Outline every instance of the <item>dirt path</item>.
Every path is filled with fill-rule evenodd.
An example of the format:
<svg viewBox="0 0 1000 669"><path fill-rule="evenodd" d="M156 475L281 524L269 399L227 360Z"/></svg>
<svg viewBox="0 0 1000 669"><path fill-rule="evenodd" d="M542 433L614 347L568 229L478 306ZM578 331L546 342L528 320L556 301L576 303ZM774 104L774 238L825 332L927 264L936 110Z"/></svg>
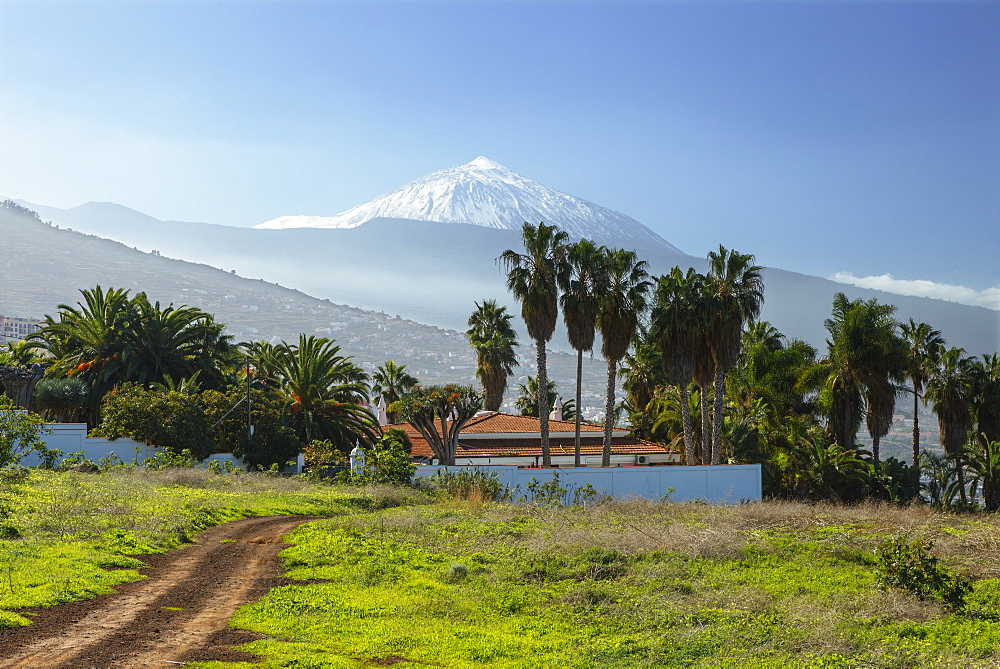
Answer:
<svg viewBox="0 0 1000 669"><path fill-rule="evenodd" d="M280 538L300 524L315 518L281 516L250 518L214 527L199 534L196 544L164 554L141 557L151 567L142 571L147 579L117 587L115 592L90 600L29 611L37 614L29 627L0 630L0 667L123 669L178 666L187 661L202 660L253 661L253 656L230 648L260 637L252 633L227 628L227 621L241 604L254 601L272 588L286 583L277 554L284 546Z"/></svg>

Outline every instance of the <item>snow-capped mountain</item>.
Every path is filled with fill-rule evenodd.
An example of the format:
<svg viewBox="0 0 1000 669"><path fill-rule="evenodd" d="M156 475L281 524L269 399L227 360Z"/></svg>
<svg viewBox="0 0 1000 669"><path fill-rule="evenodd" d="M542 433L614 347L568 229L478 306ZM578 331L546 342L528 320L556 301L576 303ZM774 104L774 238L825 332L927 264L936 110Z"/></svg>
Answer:
<svg viewBox="0 0 1000 669"><path fill-rule="evenodd" d="M676 253L682 252L642 224L626 215L552 189L528 179L481 155L469 163L434 172L365 203L333 216L284 216L256 225L258 229L312 228L354 228L374 219L383 218L469 224L491 228L519 230L524 222L553 224L564 230L573 238L587 238L618 243L652 245Z"/></svg>

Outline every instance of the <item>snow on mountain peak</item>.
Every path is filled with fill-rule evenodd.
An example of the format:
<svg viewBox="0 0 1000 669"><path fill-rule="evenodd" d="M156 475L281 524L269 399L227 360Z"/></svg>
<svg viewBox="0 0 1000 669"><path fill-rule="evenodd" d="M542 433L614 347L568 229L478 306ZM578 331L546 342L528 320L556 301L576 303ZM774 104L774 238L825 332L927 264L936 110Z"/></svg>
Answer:
<svg viewBox="0 0 1000 669"><path fill-rule="evenodd" d="M495 169L507 170L503 166L496 162L485 156L480 156L466 164L470 167L486 170Z"/></svg>
<svg viewBox="0 0 1000 669"><path fill-rule="evenodd" d="M566 231L571 238L589 238L597 241L635 245L650 244L676 252L680 251L644 225L623 214L549 188L515 173L485 156L480 156L468 163L434 172L358 206L333 216L286 216L270 220L254 227L261 229L277 229L306 227L329 228L354 228L376 218L387 218L467 224L500 229L520 230L524 222L553 224Z"/></svg>

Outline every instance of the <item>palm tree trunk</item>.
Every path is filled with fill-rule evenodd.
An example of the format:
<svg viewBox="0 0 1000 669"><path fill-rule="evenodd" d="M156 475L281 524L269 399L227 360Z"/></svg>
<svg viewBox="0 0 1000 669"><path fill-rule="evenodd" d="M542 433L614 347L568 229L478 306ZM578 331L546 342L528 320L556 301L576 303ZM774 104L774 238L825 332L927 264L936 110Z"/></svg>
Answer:
<svg viewBox="0 0 1000 669"><path fill-rule="evenodd" d="M612 432L614 427L615 417L614 407L616 372L617 360L609 358L607 362L608 366L608 376L603 446L602 459L602 466L606 468L610 466Z"/></svg>
<svg viewBox="0 0 1000 669"><path fill-rule="evenodd" d="M549 437L548 412L548 387L545 342L539 339L536 343L536 355L538 390L537 404L540 423L541 446L542 452L542 467L552 467Z"/></svg>
<svg viewBox="0 0 1000 669"><path fill-rule="evenodd" d="M701 439L702 443L701 454L701 459L703 463L712 464L712 453L713 453L709 418L710 414L708 406L708 387L700 387L701 425Z"/></svg>
<svg viewBox="0 0 1000 669"><path fill-rule="evenodd" d="M873 445L872 443L872 450L873 460L874 464L878 465L880 461L880 437L876 434L872 436Z"/></svg>
<svg viewBox="0 0 1000 669"><path fill-rule="evenodd" d="M689 403L689 396L687 383L679 385L684 441L684 464L689 466L698 464L695 452L695 447L694 436Z"/></svg>
<svg viewBox="0 0 1000 669"><path fill-rule="evenodd" d="M964 467L960 462L957 466L957 478L959 485L960 498L963 506L966 506L968 502L967 498L965 476L964 471Z"/></svg>
<svg viewBox="0 0 1000 669"><path fill-rule="evenodd" d="M913 432L912 455L912 464L915 470L915 483L919 492L920 476L920 437L918 417L918 395L915 383L914 390Z"/></svg>
<svg viewBox="0 0 1000 669"><path fill-rule="evenodd" d="M841 433L841 445L844 450L853 449L854 445L851 434L853 423L853 419L852 404L849 400L845 399L844 404L845 408L844 413L844 421Z"/></svg>
<svg viewBox="0 0 1000 669"><path fill-rule="evenodd" d="M574 458L574 467L581 467L581 431L582 371L583 350L581 348L578 352L576 379L575 410Z"/></svg>
<svg viewBox="0 0 1000 669"><path fill-rule="evenodd" d="M711 464L716 465L721 464L721 432L723 420L723 408L725 371L721 365L716 370L714 385L714 396L712 422L713 422Z"/></svg>

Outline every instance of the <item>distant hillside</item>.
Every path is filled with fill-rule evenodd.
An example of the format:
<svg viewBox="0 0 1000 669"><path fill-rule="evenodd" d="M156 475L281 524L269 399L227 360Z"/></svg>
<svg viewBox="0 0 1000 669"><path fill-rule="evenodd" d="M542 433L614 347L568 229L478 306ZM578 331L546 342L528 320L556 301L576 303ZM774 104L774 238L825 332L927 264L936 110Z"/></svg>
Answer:
<svg viewBox="0 0 1000 669"><path fill-rule="evenodd" d="M42 215L56 222L171 256L234 270L243 275L260 277L338 302L388 312L447 328L462 328L476 301L491 297L516 308L506 289L495 258L506 248L521 248L519 232L468 225L396 219L376 219L351 229L324 229L306 228L279 230L240 228L200 223L164 222L113 203L90 203L68 210L40 207ZM875 299L898 306L897 318L927 321L942 331L950 345L960 346L975 354L1000 350L1000 312L936 299L903 296L844 284L774 268L765 269L765 303L762 316L790 337L798 337L822 348L827 335L822 322L830 316L833 297L838 290L853 298ZM639 256L650 262L653 273L665 273L675 264L705 270L705 260L651 246L637 249ZM570 350L560 327L551 347L566 351Z"/></svg>
<svg viewBox="0 0 1000 669"><path fill-rule="evenodd" d="M76 304L80 289L101 285L145 291L153 301L192 305L214 314L238 340L295 340L301 332L335 338L344 351L369 369L391 358L404 365L425 381L474 383L475 359L463 333L422 324L390 314L336 304L258 279L249 279L205 265L177 260L136 250L121 243L48 225L32 214L0 208L0 314L39 317L55 313L59 303ZM576 361L568 355L554 355L553 376L564 395L570 396ZM599 361L587 361L588 394L600 398L603 366ZM522 360L534 361L534 354L525 347L521 353ZM521 373L535 373L528 368Z"/></svg>

